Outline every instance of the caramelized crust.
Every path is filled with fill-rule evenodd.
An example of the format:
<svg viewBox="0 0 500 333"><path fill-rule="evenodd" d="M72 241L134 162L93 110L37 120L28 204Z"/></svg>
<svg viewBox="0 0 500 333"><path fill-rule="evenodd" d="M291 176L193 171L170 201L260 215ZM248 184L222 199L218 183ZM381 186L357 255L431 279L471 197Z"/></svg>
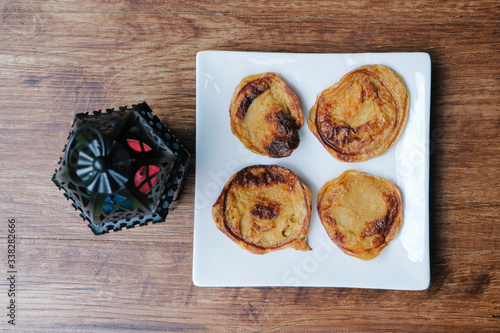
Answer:
<svg viewBox="0 0 500 333"><path fill-rule="evenodd" d="M274 73L264 73L245 77L236 88L232 97L229 109L232 133L240 139L247 149L258 154L276 158L289 156L300 144L299 131L304 122L301 108L295 93Z"/></svg>
<svg viewBox="0 0 500 333"><path fill-rule="evenodd" d="M401 227L403 218L402 209L402 201L400 192L394 184L386 179L349 169L337 178L325 183L318 193L318 201L317 206L320 219L327 233L334 243L346 254L365 260L370 260L378 256L381 252L397 235Z"/></svg>
<svg viewBox="0 0 500 333"><path fill-rule="evenodd" d="M212 209L212 215L218 229L245 250L255 254L264 254L270 251L289 247L304 251L311 250L306 241L310 224L312 200L309 190L291 170L275 165L256 165L244 168L237 173L227 182Z"/></svg>
<svg viewBox="0 0 500 333"><path fill-rule="evenodd" d="M357 162L366 160L383 154L389 150L399 138L404 128L409 113L409 96L407 88L402 78L391 69L382 65L369 65L360 67L348 73L337 83L319 94L315 104L310 111L308 120L308 127L332 156L342 161L349 162Z"/></svg>

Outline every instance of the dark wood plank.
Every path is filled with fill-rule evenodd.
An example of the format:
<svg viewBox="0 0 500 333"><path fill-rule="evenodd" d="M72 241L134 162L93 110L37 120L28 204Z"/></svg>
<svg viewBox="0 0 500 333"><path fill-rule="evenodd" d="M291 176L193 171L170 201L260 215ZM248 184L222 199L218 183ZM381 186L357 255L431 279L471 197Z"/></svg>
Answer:
<svg viewBox="0 0 500 333"><path fill-rule="evenodd" d="M23 239L19 246L23 249L20 256L19 291L23 304L19 312L20 323L25 327L35 323L46 330L64 326L69 329L118 328L195 330L202 329L216 330L224 323L224 329L233 330L244 328L254 331L304 329L320 331L332 326L337 330L408 330L446 331L469 327L493 331L498 325L498 301L500 272L498 268L500 253L491 251L464 251L442 250L433 255L433 280L429 290L417 292L339 288L201 288L193 287L189 278L192 252L190 244L129 241L123 243L73 240L70 247L64 240ZM42 261L38 253L43 253Z"/></svg>
<svg viewBox="0 0 500 333"><path fill-rule="evenodd" d="M139 1L122 1L92 0L83 2L79 1L65 1L49 0L37 5L25 0L11 0L4 5L3 10L9 12L29 11L34 12L44 11L53 12L66 12L123 13L132 13L136 15L155 13L166 15L174 13L189 13L207 15L240 15L251 16L255 20L270 16L292 16L305 17L310 16L340 18L371 18L405 20L440 20L445 21L468 20L484 20L499 21L500 6L497 1L489 0L460 2L452 1L427 1L395 2L386 0L374 2L368 0L354 1L324 1L305 2L298 0L293 0L285 2L258 0L250 2L240 0L228 2L220 0L186 1L163 1L159 0Z"/></svg>

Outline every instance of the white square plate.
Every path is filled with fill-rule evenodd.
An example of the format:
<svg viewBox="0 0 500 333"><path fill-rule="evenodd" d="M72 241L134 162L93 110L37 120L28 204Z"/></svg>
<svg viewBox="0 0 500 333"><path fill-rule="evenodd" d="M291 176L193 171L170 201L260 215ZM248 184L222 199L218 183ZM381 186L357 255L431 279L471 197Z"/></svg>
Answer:
<svg viewBox="0 0 500 333"><path fill-rule="evenodd" d="M429 133L431 66L429 54L424 53L311 54L262 53L249 52L203 51L196 55L196 168L193 281L196 286L309 286L420 290L428 288L430 279L428 197L429 175ZM234 89L246 75L275 71L298 96L306 120L318 93L340 80L343 75L360 66L368 64L382 64L390 67L403 77L409 90L411 100L409 117L404 131L398 142L385 155L360 163L339 162L329 155L305 124L299 132L301 141L299 147L287 158L273 159L255 154L247 150L230 131L229 104ZM307 252L285 249L262 255L254 255L242 249L217 229L211 215L211 208L228 179L241 168L255 164L276 164L292 169L310 189L313 197L313 209L308 241L313 250ZM369 262L345 255L330 240L319 219L316 208L316 198L319 188L327 181L337 177L347 169L354 169L389 179L399 187L403 195L403 225L399 234L378 257Z"/></svg>

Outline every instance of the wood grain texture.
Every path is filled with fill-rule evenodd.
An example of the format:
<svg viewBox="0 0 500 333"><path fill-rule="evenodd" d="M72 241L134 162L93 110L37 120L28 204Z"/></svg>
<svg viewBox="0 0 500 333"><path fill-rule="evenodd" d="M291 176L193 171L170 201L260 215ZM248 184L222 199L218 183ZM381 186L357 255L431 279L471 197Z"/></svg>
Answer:
<svg viewBox="0 0 500 333"><path fill-rule="evenodd" d="M400 3L361 1L182 1L32 1L10 0L0 3L0 180L0 221L16 218L17 225L19 273L17 329L29 331L198 331L472 331L498 331L500 327L500 232L497 220L500 210L500 109L500 37L500 6L498 1L409 1ZM430 54L432 61L431 148L431 285L427 291L415 292L338 288L196 288L191 283L195 171L195 53L206 49L225 50L322 53L423 51ZM51 181L75 113L126 105L146 101L193 155L192 164L181 201L165 223L95 237ZM1 282L1 304L6 302L7 282ZM6 248L6 231L0 232L1 248ZM9 328L5 319L0 319L0 329Z"/></svg>

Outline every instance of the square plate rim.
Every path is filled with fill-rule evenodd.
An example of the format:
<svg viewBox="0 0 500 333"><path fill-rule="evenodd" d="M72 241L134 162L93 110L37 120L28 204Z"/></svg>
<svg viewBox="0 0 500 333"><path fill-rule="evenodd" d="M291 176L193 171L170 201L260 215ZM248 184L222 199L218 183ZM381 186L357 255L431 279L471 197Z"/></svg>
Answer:
<svg viewBox="0 0 500 333"><path fill-rule="evenodd" d="M200 94L198 90L198 85L200 77L200 62L205 56L222 55L228 55L230 54L242 56L246 55L263 56L289 56L310 57L319 56L323 57L334 56L366 56L401 55L410 54L421 55L426 63L425 66L425 77L426 77L424 114L425 122L425 137L430 139L430 119L431 67L431 59L429 54L425 52L365 52L343 53L305 53L283 52L265 52L243 51L219 50L202 50L196 53L196 151L198 151L199 135L199 130ZM425 158L425 162L423 166L425 182L423 188L425 212L425 234L423 248L424 246L425 256L424 260L427 264L427 273L425 277L425 281L418 287L414 288L410 287L396 288L386 287L354 286L349 286L355 288L382 289L409 290L423 290L427 289L430 283L430 259L429 236L429 180L430 164L429 141L425 145L426 151ZM261 283L246 283L242 284L228 283L208 283L198 280L196 269L196 212L195 214L193 232L193 258L192 281L195 286L204 287L261 287L272 286L295 287L286 285ZM302 284L296 287L346 287L328 284L324 285ZM195 198L197 194L198 172L196 172ZM196 159L196 167L198 164L198 159Z"/></svg>

